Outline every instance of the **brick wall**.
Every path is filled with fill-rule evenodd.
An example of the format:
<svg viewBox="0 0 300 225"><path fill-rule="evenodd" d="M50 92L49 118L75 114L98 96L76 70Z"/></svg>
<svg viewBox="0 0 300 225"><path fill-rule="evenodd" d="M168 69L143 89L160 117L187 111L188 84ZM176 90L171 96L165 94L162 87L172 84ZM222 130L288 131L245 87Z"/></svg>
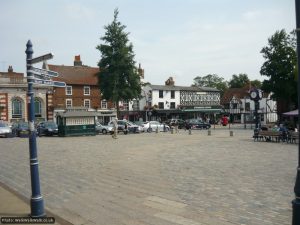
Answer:
<svg viewBox="0 0 300 225"><path fill-rule="evenodd" d="M53 106L56 108L65 108L66 106L66 99L72 99L72 101L73 107L82 106L84 106L84 99L88 99L90 100L91 108L100 108L100 91L98 86L90 86L90 95L84 95L84 85L69 85L72 86L72 95L66 95L66 89L64 88L55 88L54 91L55 89L53 96Z"/></svg>

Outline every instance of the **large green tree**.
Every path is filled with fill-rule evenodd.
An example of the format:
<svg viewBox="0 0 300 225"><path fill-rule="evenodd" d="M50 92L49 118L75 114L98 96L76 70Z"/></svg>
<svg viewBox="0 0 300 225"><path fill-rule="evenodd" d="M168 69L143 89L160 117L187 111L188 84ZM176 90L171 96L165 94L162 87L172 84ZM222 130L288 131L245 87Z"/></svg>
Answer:
<svg viewBox="0 0 300 225"><path fill-rule="evenodd" d="M141 89L141 83L138 71L135 65L133 47L132 43L129 43L128 37L129 33L125 32L126 26L122 25L118 20L118 8L114 12L114 18L111 24L104 27L106 31L104 36L99 39L104 42L96 47L101 53L101 59L98 64L100 71L98 75L99 87L102 94L102 98L113 102L116 104L118 117L119 115L119 101L129 101L140 97Z"/></svg>
<svg viewBox="0 0 300 225"><path fill-rule="evenodd" d="M264 47L261 51L265 60L261 68L260 72L262 76L266 76L270 79L263 81L262 90L273 93L272 98L277 101L277 108L279 116L282 112L290 110L297 106L297 82L295 78L297 57L296 54L296 45L294 33L289 34L284 30L274 32L276 33L268 39L268 46Z"/></svg>
<svg viewBox="0 0 300 225"><path fill-rule="evenodd" d="M208 75L201 77L202 76L198 76L194 78L194 82L192 85L192 86L203 87L212 87L217 89L220 90L221 97L228 88L227 80L226 82L223 77L220 77L216 74L208 74Z"/></svg>
<svg viewBox="0 0 300 225"><path fill-rule="evenodd" d="M248 84L249 84L250 81L247 74L240 73L239 75L234 74L233 73L232 78L229 82L229 88L241 88Z"/></svg>

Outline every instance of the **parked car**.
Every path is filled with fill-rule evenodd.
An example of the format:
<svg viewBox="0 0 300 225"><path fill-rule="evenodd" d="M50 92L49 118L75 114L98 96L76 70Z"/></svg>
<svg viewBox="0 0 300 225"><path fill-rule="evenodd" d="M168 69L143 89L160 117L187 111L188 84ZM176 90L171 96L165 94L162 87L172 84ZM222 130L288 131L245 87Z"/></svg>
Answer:
<svg viewBox="0 0 300 225"><path fill-rule="evenodd" d="M210 124L198 119L191 119L186 121L187 125L191 127L191 129L210 129L211 125L212 124Z"/></svg>
<svg viewBox="0 0 300 225"><path fill-rule="evenodd" d="M40 135L40 137L44 135L45 136L49 136L58 135L58 128L57 124L53 121L47 121L43 122L40 122L37 126L37 133L39 137Z"/></svg>
<svg viewBox="0 0 300 225"><path fill-rule="evenodd" d="M96 122L95 128L97 133L107 134L108 133L112 133L113 131L113 126L111 125L104 125L98 122Z"/></svg>
<svg viewBox="0 0 300 225"><path fill-rule="evenodd" d="M128 132L135 133L140 133L140 129L141 129L139 126L134 124L129 121L125 120L119 120L117 121L118 125L118 132L124 132L124 134L127 134ZM107 125L113 126L113 121L112 121ZM127 130L126 128L127 126Z"/></svg>
<svg viewBox="0 0 300 225"><path fill-rule="evenodd" d="M166 125L167 124L170 126L175 126L173 125L178 124L178 128L181 129L186 127L186 122L184 120L180 119L170 119L166 121Z"/></svg>
<svg viewBox="0 0 300 225"><path fill-rule="evenodd" d="M139 126L139 130L140 132L144 132L143 126L144 122L142 121L133 121L135 122L131 122L134 124L138 126Z"/></svg>
<svg viewBox="0 0 300 225"><path fill-rule="evenodd" d="M9 125L3 122L0 122L0 136L3 137L8 137L12 135L12 130L9 126Z"/></svg>
<svg viewBox="0 0 300 225"><path fill-rule="evenodd" d="M148 121L143 124L144 133L145 132L149 132L156 131L157 128L158 130L159 131L164 131L168 132L170 130L170 126L166 124L163 124L157 121Z"/></svg>
<svg viewBox="0 0 300 225"><path fill-rule="evenodd" d="M15 122L17 123L13 123L12 128L12 133L14 136L23 137L28 137L29 133L29 129L28 122Z"/></svg>
<svg viewBox="0 0 300 225"><path fill-rule="evenodd" d="M128 131L134 133L141 133L143 130L142 126L141 126L129 121L127 121L128 127Z"/></svg>

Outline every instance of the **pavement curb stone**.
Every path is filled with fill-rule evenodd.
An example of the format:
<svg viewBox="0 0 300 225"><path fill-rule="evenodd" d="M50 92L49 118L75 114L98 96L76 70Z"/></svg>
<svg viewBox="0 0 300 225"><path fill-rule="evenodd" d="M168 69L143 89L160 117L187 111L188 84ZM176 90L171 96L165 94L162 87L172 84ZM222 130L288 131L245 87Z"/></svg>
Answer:
<svg viewBox="0 0 300 225"><path fill-rule="evenodd" d="M7 198L16 198L23 203L24 203L27 205L28 205L30 211L30 207L29 204L30 200L16 191L0 181L0 192L4 192L6 191L10 193L12 195ZM46 209L45 210L47 217L54 217L55 219L55 224L66 225L74 225L61 217L53 213ZM10 212L8 216L18 216L18 213L14 212ZM5 214L3 215L1 211L0 212L0 217L3 216L7 216ZM20 213L19 216L27 216L21 213ZM7 203L3 203L4 205ZM28 210L28 214L30 213ZM9 204L8 202L7 204Z"/></svg>

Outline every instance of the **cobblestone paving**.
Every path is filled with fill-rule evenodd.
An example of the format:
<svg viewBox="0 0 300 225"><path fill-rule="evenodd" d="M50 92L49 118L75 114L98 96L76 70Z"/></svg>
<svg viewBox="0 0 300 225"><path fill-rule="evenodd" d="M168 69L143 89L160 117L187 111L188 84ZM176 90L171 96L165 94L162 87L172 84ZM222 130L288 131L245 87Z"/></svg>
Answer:
<svg viewBox="0 0 300 225"><path fill-rule="evenodd" d="M90 224L111 225L115 224L142 225L234 225L238 224L257 225L280 225L291 224L292 207L291 202L294 198L293 190L296 172L298 149L297 144L253 142L251 130L234 130L234 136L230 138L229 129L211 129L212 136L208 136L206 131L194 131L192 135L180 130L180 134L162 133L119 135L116 141L108 135L60 138L56 137L43 137L37 139L39 153L41 188L46 208L58 215L75 224ZM27 138L0 138L0 180L23 195L30 198L29 151Z"/></svg>

